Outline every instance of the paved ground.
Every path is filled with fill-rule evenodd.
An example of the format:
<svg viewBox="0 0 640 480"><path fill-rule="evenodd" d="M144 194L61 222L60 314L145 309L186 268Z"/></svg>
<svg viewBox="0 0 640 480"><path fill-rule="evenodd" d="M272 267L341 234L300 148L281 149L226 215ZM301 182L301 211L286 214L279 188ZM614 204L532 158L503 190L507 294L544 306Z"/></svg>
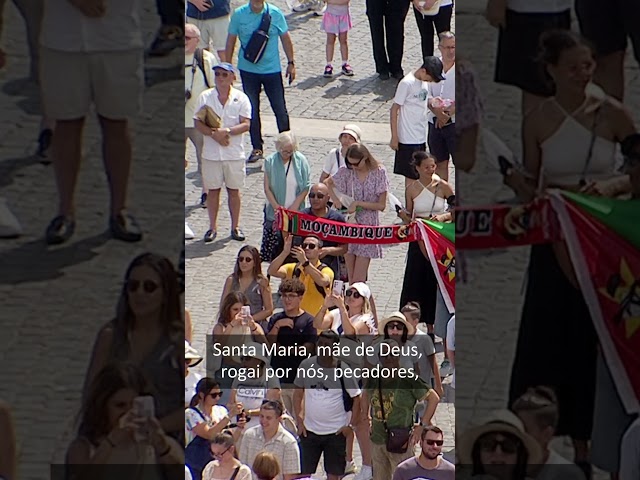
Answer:
<svg viewBox="0 0 640 480"><path fill-rule="evenodd" d="M459 321L456 340L459 352L457 359L457 399L456 422L460 432L491 409L505 407L509 376L513 359L522 302L522 288L528 253L527 247L495 252L476 252L468 260L469 283L457 285L457 317ZM480 88L486 108L485 126L497 133L515 152L520 152L520 118L519 93L514 89L493 83L493 79L497 34L481 16L482 6L487 3L474 0L457 0L456 14L458 33L457 44L458 56L466 58L473 63L478 74ZM458 174L458 189L467 204L490 204L499 192L504 196L505 190L500 188L501 180L495 168L488 164L482 150L475 171L470 175ZM625 103L630 106L637 105L640 100L639 71L636 63L628 57L626 72L628 94ZM637 108L631 108L637 123L640 119ZM572 458L565 444L561 446L568 458Z"/></svg>

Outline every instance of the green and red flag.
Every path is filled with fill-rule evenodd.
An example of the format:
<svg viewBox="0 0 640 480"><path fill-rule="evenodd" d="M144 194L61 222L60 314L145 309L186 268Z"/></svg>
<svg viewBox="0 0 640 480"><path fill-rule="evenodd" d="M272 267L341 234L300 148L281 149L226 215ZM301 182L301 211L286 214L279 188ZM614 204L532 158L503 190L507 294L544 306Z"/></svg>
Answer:
<svg viewBox="0 0 640 480"><path fill-rule="evenodd" d="M446 305L450 313L455 313L455 265L456 261L455 254L455 226L451 223L443 223L425 220L416 222L419 231L432 267L436 275L437 280Z"/></svg>
<svg viewBox="0 0 640 480"><path fill-rule="evenodd" d="M565 192L555 191L550 193L552 206L556 212L573 263L577 278L594 322L606 360L625 408L630 413L640 413L640 200L623 200L603 199Z"/></svg>

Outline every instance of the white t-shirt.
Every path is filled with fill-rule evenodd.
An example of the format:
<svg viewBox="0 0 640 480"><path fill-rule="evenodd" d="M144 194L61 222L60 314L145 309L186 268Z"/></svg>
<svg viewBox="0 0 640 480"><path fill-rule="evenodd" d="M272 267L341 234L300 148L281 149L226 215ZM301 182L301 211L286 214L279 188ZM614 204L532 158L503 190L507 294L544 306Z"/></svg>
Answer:
<svg viewBox="0 0 640 480"><path fill-rule="evenodd" d="M375 325L375 321L372 314L363 314L355 315L350 318L352 325L360 322L364 322L368 326L370 335L376 335L377 331ZM332 318L332 323L330 329L341 335L345 334L344 333L342 325L342 320L340 310L337 308L329 312Z"/></svg>
<svg viewBox="0 0 640 480"><path fill-rule="evenodd" d="M286 177L286 185L285 208L289 208L294 202L296 198L297 182L294 168L289 168L287 172L287 169L293 160L293 156L285 167Z"/></svg>
<svg viewBox="0 0 640 480"><path fill-rule="evenodd" d="M428 83L429 95L430 99L437 97L454 101L456 96L455 93L456 88L455 73L455 63L448 71L444 72L446 79L437 83ZM435 123L435 115L430 109L428 112L428 121L431 123ZM455 115L451 119L455 124Z"/></svg>
<svg viewBox="0 0 640 480"><path fill-rule="evenodd" d="M185 128L194 128L194 116L196 112L195 108L199 97L207 88L202 71L195 62L194 58L194 54L185 55L185 91L191 91L191 98L185 104ZM212 67L217 64L217 59L213 54L203 49L203 63L209 84L212 88L214 85L214 77ZM195 72L192 70L195 65Z"/></svg>
<svg viewBox="0 0 640 480"><path fill-rule="evenodd" d="M420 378L428 384L430 384L430 380L434 378L430 363L429 362L429 356L434 355L436 352L434 344L429 335L421 330L417 329L415 334L410 340L418 346L421 356L419 355L418 365L420 370Z"/></svg>
<svg viewBox="0 0 640 480"><path fill-rule="evenodd" d="M447 343L447 349L451 350L455 352L455 316L456 315L452 316L447 325L446 339ZM452 377L451 388L455 388L455 366Z"/></svg>
<svg viewBox="0 0 640 480"><path fill-rule="evenodd" d="M227 409L223 406L219 405L214 405L212 411L211 418L199 408L198 409L204 416L204 420L198 412L191 408L187 408L185 411L185 445L187 445L194 439L196 435L193 431L194 428L201 423L206 422L211 427L222 420L228 413Z"/></svg>
<svg viewBox="0 0 640 480"><path fill-rule="evenodd" d="M306 429L319 435L326 435L335 433L341 428L349 424L352 412L345 412L340 379L335 379L332 371L326 369L327 379L319 378L310 378L306 375L297 375L294 384L304 389L304 425ZM344 378L345 389L352 398L362 394L354 376ZM319 357L315 356L302 361L298 368L306 371L317 370Z"/></svg>
<svg viewBox="0 0 640 480"><path fill-rule="evenodd" d="M556 13L571 9L573 5L573 0L508 0L507 4L507 8L514 11L522 13Z"/></svg>
<svg viewBox="0 0 640 480"><path fill-rule="evenodd" d="M399 82L393 102L401 107L399 112L398 121L398 139L401 144L421 144L426 143L427 139L428 83L418 80L413 73L409 73Z"/></svg>
<svg viewBox="0 0 640 480"><path fill-rule="evenodd" d="M185 464L185 480L192 480L192 475L188 467Z"/></svg>
<svg viewBox="0 0 640 480"><path fill-rule="evenodd" d="M335 175L338 171L340 167L345 167L346 163L345 159L342 155L340 146L331 150L326 157L325 162L323 168L323 172L331 176ZM338 154L338 158L336 158L336 153Z"/></svg>
<svg viewBox="0 0 640 480"><path fill-rule="evenodd" d="M277 378L272 377L267 380L251 379L244 381L235 379L231 388L236 390L236 402L242 403L245 410L253 410L260 409L263 400L267 398L267 391L270 389L280 389L280 384ZM259 420L259 416L252 416L245 426L245 430L249 428L260 424Z"/></svg>
<svg viewBox="0 0 640 480"><path fill-rule="evenodd" d="M195 109L196 113L205 105L210 106L221 119L221 128L230 128L240 124L240 117L251 118L251 105L248 97L238 89L231 87L228 99L224 106L219 102L217 90L214 88L204 91L198 98ZM244 160L245 156L244 141L245 134L240 135L232 135L230 138L230 145L225 147L221 145L210 137L204 136L202 159L212 161L223 161Z"/></svg>
<svg viewBox="0 0 640 480"><path fill-rule="evenodd" d="M636 480L640 478L640 419L636 419L630 426L624 434L621 445L621 452L619 480Z"/></svg>
<svg viewBox="0 0 640 480"><path fill-rule="evenodd" d="M197 384L202 378L202 376L198 374L191 370L190 369L189 373L185 379L185 405L188 405L193 397L196 393L196 388Z"/></svg>
<svg viewBox="0 0 640 480"><path fill-rule="evenodd" d="M548 459L543 467L535 478L535 480L584 480L584 474L578 466L563 457L553 450L550 450Z"/></svg>
<svg viewBox="0 0 640 480"><path fill-rule="evenodd" d="M144 45L140 15L140 0L108 0L106 12L102 17L95 18L87 17L67 0L47 0L44 4L44 13L39 44L50 49L68 52L110 52L143 49Z"/></svg>

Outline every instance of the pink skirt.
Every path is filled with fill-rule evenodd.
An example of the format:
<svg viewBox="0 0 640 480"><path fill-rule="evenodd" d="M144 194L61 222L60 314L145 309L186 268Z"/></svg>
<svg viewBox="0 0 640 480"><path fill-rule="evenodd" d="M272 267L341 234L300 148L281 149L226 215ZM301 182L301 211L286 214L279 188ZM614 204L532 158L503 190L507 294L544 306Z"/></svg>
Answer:
<svg viewBox="0 0 640 480"><path fill-rule="evenodd" d="M349 13L342 15L337 15L326 11L323 16L321 28L324 32L334 34L338 34L348 32L352 28L352 24L351 17Z"/></svg>

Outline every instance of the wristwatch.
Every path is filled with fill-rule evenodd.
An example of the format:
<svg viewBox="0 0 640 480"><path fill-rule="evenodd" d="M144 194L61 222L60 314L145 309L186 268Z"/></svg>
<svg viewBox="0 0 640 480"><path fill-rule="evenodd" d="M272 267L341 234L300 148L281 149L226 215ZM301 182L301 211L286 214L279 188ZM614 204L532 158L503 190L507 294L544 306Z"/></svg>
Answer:
<svg viewBox="0 0 640 480"><path fill-rule="evenodd" d="M301 264L301 266L303 269L310 265L310 261L308 260L305 261L305 262Z"/></svg>
<svg viewBox="0 0 640 480"><path fill-rule="evenodd" d="M294 60L290 60L289 62L288 60L288 65L296 66L295 65L295 64Z"/></svg>

